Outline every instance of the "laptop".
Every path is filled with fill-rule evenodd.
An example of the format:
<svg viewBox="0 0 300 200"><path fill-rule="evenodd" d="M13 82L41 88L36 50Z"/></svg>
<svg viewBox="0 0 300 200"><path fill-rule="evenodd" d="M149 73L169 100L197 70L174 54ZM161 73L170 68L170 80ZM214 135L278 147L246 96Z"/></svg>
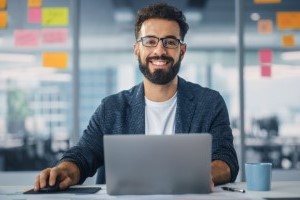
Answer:
<svg viewBox="0 0 300 200"><path fill-rule="evenodd" d="M104 135L104 144L105 169L107 193L110 195L139 195L162 194L193 194L210 193L211 164L211 147L212 139L210 134L203 133L199 134L186 134L164 135Z"/></svg>

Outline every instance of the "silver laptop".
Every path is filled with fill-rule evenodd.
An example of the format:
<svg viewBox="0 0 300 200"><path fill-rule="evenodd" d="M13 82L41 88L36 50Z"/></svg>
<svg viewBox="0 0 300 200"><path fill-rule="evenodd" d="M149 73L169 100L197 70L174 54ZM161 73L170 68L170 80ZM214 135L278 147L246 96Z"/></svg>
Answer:
<svg viewBox="0 0 300 200"><path fill-rule="evenodd" d="M165 135L116 135L104 136L104 150L106 178L107 193L111 195L135 195L158 194L187 194L210 193L211 155L211 145L212 141L211 134L187 134Z"/></svg>

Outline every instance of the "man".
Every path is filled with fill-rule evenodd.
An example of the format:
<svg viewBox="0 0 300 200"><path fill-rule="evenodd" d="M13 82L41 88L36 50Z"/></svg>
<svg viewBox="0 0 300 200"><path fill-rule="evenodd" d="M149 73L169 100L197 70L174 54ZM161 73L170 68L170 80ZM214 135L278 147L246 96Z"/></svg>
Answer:
<svg viewBox="0 0 300 200"><path fill-rule="evenodd" d="M103 134L165 134L210 132L213 138L212 151L212 183L219 184L235 181L238 171L238 165L236 153L233 147L233 138L226 106L224 101L218 92L200 86L186 81L177 76L181 62L185 55L187 46L183 43L185 35L189 27L182 12L175 8L166 4L155 4L139 10L135 26L136 43L134 45L134 53L139 63L139 67L144 76L143 82L129 90L104 98L102 102L93 115L88 126L78 144L65 153L57 166L43 170L35 179L35 191L46 186L46 180L50 185L54 185L56 180L60 182L59 187L63 189L73 185L83 183L88 176L93 176L98 168L104 165L103 150Z"/></svg>

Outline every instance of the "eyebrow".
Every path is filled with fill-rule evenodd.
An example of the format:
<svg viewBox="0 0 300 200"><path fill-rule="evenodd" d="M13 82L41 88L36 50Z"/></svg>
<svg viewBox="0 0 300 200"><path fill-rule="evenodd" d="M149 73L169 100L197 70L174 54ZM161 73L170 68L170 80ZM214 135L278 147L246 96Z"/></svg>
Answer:
<svg viewBox="0 0 300 200"><path fill-rule="evenodd" d="M170 38L179 39L173 35L168 35L164 37L160 37L163 38ZM161 38L154 35L147 35L145 36L141 36L144 37L152 37Z"/></svg>

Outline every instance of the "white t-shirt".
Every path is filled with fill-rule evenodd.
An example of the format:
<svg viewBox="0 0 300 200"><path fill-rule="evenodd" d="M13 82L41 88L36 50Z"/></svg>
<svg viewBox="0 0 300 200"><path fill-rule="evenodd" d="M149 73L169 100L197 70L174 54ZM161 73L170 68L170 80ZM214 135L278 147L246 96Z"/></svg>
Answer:
<svg viewBox="0 0 300 200"><path fill-rule="evenodd" d="M163 102L155 102L151 101L145 97L145 104L146 102L145 111L145 131L146 135L170 135L175 133L175 116L177 105L177 91L174 96L168 100Z"/></svg>

